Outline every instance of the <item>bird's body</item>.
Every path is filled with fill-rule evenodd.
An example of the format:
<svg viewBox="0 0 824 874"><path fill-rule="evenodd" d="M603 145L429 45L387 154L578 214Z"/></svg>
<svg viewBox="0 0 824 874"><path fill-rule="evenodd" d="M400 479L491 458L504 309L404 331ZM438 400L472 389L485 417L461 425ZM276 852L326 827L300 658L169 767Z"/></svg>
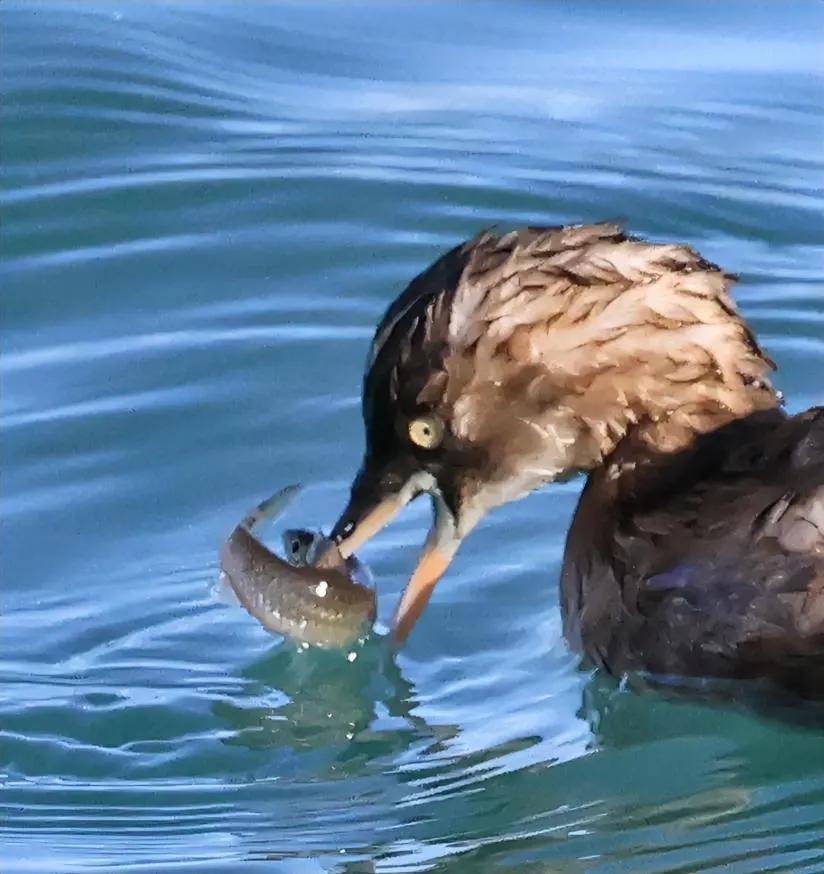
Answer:
<svg viewBox="0 0 824 874"><path fill-rule="evenodd" d="M335 534L345 550L353 549L421 490L432 494L437 517L421 562L396 616L400 638L405 637L459 543L485 513L544 484L582 472L589 477L568 538L562 578L562 604L568 640L610 671L640 670L682 675L769 676L788 686L794 671L806 675L796 686L824 685L824 409L787 418L769 381L771 366L729 296L732 277L684 245L654 244L627 237L615 224L515 230L500 237L487 232L445 254L411 283L387 311L375 334L364 382L365 460Z"/></svg>
<svg viewBox="0 0 824 874"><path fill-rule="evenodd" d="M690 446L673 456L653 453L630 438L602 465L590 473L568 535L561 581L562 608L566 638L592 661L615 674L639 671L658 677L766 678L805 696L824 696L824 409L789 418L777 409L754 414L696 438Z"/></svg>

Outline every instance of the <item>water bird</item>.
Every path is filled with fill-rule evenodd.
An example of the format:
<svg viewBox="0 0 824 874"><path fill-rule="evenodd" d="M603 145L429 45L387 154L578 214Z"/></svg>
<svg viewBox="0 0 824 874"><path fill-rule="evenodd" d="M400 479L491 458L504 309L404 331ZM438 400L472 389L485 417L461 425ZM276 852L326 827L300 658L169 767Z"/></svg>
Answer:
<svg viewBox="0 0 824 874"><path fill-rule="evenodd" d="M824 691L824 407L789 416L769 378L773 367L729 295L734 277L684 244L648 242L627 234L615 223L484 231L450 250L415 278L384 313L371 344L361 393L366 450L347 505L330 534L344 556L352 554L419 494L431 495L434 522L393 619L396 643L405 641L462 541L489 510L582 472L586 479L567 537L560 584L564 632L571 646L594 664L618 675L634 671L664 676L764 678L809 696Z"/></svg>

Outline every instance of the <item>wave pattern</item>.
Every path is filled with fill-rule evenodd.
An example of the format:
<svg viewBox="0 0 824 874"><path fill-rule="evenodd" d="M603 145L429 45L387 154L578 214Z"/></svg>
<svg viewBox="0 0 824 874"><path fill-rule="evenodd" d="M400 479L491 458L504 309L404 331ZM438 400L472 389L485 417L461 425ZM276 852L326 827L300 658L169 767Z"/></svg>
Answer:
<svg viewBox="0 0 824 874"><path fill-rule="evenodd" d="M443 871L810 871L821 871L824 777L819 732L767 722L753 715L617 692L579 671L561 641L556 584L564 534L579 486L566 484L493 515L466 546L405 653L394 660L375 639L355 663L281 646L215 596L216 546L247 505L287 479L312 483L294 512L301 521L331 521L361 450L357 387L372 327L393 294L440 251L486 226L623 218L636 234L684 239L743 277L737 298L779 366L779 381L793 410L822 401L824 299L820 5L592 4L429 4L6 3L2 5L4 109L3 261L4 649L0 660L4 871L144 870ZM380 620L387 621L423 534L426 510L415 506L365 554L380 581Z"/></svg>

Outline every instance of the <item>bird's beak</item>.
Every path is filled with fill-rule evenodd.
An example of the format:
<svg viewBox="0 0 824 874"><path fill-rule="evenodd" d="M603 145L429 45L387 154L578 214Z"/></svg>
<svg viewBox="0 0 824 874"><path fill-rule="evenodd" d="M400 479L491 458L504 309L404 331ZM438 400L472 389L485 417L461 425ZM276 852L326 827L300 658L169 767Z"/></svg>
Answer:
<svg viewBox="0 0 824 874"><path fill-rule="evenodd" d="M404 591L393 620L393 636L397 646L402 646L427 604L436 584L448 567L460 544L452 514L446 507L440 496L434 495L433 500L434 521L420 555L415 569Z"/></svg>
<svg viewBox="0 0 824 874"><path fill-rule="evenodd" d="M393 638L397 646L402 646L425 608L437 582L445 572L460 544L453 515L439 494L433 494L434 521L418 560L417 565L404 591L393 620ZM361 490L354 491L349 504L332 531L331 536L346 559L394 518L399 512L421 490L407 487L392 495L369 501Z"/></svg>
<svg viewBox="0 0 824 874"><path fill-rule="evenodd" d="M330 536L337 544L342 556L348 558L385 526L392 521L409 500L404 500L404 495L398 493L380 499L373 503L351 500L333 529Z"/></svg>

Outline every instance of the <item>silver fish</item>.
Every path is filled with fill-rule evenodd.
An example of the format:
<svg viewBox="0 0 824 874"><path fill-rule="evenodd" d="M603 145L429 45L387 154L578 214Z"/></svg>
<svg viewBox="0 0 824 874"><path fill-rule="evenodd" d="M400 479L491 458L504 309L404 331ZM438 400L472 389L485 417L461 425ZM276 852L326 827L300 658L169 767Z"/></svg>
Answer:
<svg viewBox="0 0 824 874"><path fill-rule="evenodd" d="M252 534L252 529L263 521L278 516L300 489L295 485L280 491L253 509L230 534L221 551L221 567L242 605L267 629L300 641L323 647L347 648L368 633L377 613L375 591L349 578L347 564L331 541L319 534L300 532L307 537L291 539L299 541L297 550L292 551L291 544L286 544L289 562L274 554Z"/></svg>

